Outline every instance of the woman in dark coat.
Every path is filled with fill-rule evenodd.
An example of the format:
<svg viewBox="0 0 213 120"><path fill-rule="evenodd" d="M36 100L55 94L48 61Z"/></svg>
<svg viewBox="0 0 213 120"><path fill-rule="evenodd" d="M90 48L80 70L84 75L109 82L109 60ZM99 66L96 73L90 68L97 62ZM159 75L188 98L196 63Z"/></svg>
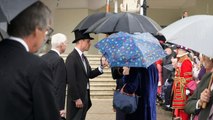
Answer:
<svg viewBox="0 0 213 120"><path fill-rule="evenodd" d="M123 68L121 67L113 67L111 68L112 78L116 80L116 90L119 90L123 87L124 83L122 77L123 79ZM115 110L116 114L116 120L125 120L125 113L123 113L123 112L119 110Z"/></svg>
<svg viewBox="0 0 213 120"><path fill-rule="evenodd" d="M130 68L130 72L128 76L127 74L124 79L126 85L124 88L124 92L131 94L134 93L139 96L140 96L137 109L134 113L130 114L126 114L125 117L126 120L156 120L156 99L158 80L158 72L156 67L154 64L146 68L139 68L134 67Z"/></svg>

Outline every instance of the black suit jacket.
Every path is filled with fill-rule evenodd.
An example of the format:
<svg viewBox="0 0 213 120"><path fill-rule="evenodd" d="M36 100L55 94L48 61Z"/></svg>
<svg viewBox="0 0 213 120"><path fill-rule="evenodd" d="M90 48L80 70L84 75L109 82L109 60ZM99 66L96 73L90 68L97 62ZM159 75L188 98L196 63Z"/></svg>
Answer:
<svg viewBox="0 0 213 120"><path fill-rule="evenodd" d="M81 99L84 104L86 102L84 101L87 89L87 83L89 82L89 78L93 78L101 74L102 74L97 68L93 70L91 68L87 59L85 59L87 67L87 74L86 72L82 61L80 56L78 52L74 49L68 56L66 60L67 76L68 84L68 88L67 107L67 119L70 120L77 111L79 109L76 109L74 100ZM91 106L91 101L89 96L89 106L88 110Z"/></svg>
<svg viewBox="0 0 213 120"><path fill-rule="evenodd" d="M65 101L66 85L66 69L65 64L63 58L60 57L55 51L51 50L48 53L40 57L43 59L47 62L50 67L52 71L53 75L54 86L56 91L55 92L56 98L56 102L58 105L59 110L63 110L64 109Z"/></svg>
<svg viewBox="0 0 213 120"><path fill-rule="evenodd" d="M0 44L0 97L1 95L0 102L0 119L5 120L59 120L59 114L54 99L52 77L51 71L45 62L37 56L27 52L23 45L18 42L10 40L3 40Z"/></svg>

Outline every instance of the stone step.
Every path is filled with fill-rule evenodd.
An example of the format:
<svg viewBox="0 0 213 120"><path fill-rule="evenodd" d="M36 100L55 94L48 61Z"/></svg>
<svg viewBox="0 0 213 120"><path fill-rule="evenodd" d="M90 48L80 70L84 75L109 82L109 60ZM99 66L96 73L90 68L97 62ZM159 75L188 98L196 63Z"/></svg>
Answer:
<svg viewBox="0 0 213 120"><path fill-rule="evenodd" d="M111 87L106 86L100 87L96 87L90 86L90 91L110 91L115 90L115 86Z"/></svg>
<svg viewBox="0 0 213 120"><path fill-rule="evenodd" d="M90 79L90 82L104 82L102 83L109 82L116 82L114 79L110 78L100 78L96 77L98 78Z"/></svg>
<svg viewBox="0 0 213 120"><path fill-rule="evenodd" d="M113 97L111 94L109 95L91 95L90 98L93 99L112 99Z"/></svg>
<svg viewBox="0 0 213 120"><path fill-rule="evenodd" d="M91 61L89 60L90 65L100 65L100 61L99 60L97 61Z"/></svg>
<svg viewBox="0 0 213 120"><path fill-rule="evenodd" d="M97 82L93 83L94 82L90 83L90 86L97 87L106 87L104 86L112 87L116 86L116 83L109 83L105 84L107 83L101 83Z"/></svg>
<svg viewBox="0 0 213 120"><path fill-rule="evenodd" d="M99 87L112 87L116 86L116 83L112 81L110 82L90 82L90 86Z"/></svg>
<svg viewBox="0 0 213 120"><path fill-rule="evenodd" d="M90 81L91 86L92 85L96 84L100 85L101 84L108 86L106 85L116 84L116 82L114 81Z"/></svg>
<svg viewBox="0 0 213 120"><path fill-rule="evenodd" d="M112 79L112 77L111 73L107 73L109 74L105 73L103 74L98 76L98 77L92 79L101 78L108 78Z"/></svg>
<svg viewBox="0 0 213 120"><path fill-rule="evenodd" d="M100 58L92 57L88 57L86 58L90 61L96 61L100 63Z"/></svg>
<svg viewBox="0 0 213 120"><path fill-rule="evenodd" d="M93 90L89 92L91 93L89 94L94 95L113 95L114 91L113 90L109 91L97 91L99 90L95 91Z"/></svg>
<svg viewBox="0 0 213 120"><path fill-rule="evenodd" d="M93 92L91 94L90 92L91 98L92 99L112 99L113 97L113 92L109 93L106 93L102 94L104 93Z"/></svg>

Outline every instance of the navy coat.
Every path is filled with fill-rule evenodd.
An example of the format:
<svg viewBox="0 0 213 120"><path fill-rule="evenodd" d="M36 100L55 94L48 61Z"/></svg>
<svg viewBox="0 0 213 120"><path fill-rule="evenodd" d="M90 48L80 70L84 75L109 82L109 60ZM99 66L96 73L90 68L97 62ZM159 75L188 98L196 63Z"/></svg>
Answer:
<svg viewBox="0 0 213 120"><path fill-rule="evenodd" d="M157 93L158 77L158 72L156 67L154 64L146 68L130 68L130 74L127 76L125 76L125 82L127 83L124 89L124 92L129 93L134 93L134 91L136 95L140 96L137 110L134 113L130 114L126 114L125 119L128 120L156 120L156 97Z"/></svg>
<svg viewBox="0 0 213 120"><path fill-rule="evenodd" d="M54 88L52 80L52 75L51 71L46 63L42 59L35 55L26 51L26 50L22 44L16 41L10 40L4 40L0 42L0 97L1 95L0 102L0 119L3 120L59 120L59 110L57 109L54 94Z"/></svg>
<svg viewBox="0 0 213 120"><path fill-rule="evenodd" d="M55 90L56 102L58 106L59 110L63 110L65 105L65 101L66 85L67 77L66 75L67 71L66 73L66 68L63 58L60 57L55 51L51 50L48 53L40 57L45 60L51 69L53 74L53 78L54 86Z"/></svg>

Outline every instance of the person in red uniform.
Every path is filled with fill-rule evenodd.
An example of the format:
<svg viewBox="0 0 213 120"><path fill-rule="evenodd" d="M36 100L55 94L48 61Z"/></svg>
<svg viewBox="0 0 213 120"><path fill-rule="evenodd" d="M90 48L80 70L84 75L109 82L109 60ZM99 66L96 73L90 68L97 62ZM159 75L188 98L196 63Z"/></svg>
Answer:
<svg viewBox="0 0 213 120"><path fill-rule="evenodd" d="M192 64L190 58L188 56L188 52L182 48L179 48L177 52L177 56L178 60L177 65L175 72L175 77L173 87L173 97L172 106L174 110L174 113L175 119L188 120L189 120L190 116L186 113L184 112L184 108L186 100L188 99L188 95L190 94L189 90L186 88L186 84L190 82L192 79Z"/></svg>
<svg viewBox="0 0 213 120"><path fill-rule="evenodd" d="M159 79L158 82L158 86L157 93L160 97L161 93L161 91L163 82L162 77L162 59L159 60L155 62L155 63L158 70Z"/></svg>

